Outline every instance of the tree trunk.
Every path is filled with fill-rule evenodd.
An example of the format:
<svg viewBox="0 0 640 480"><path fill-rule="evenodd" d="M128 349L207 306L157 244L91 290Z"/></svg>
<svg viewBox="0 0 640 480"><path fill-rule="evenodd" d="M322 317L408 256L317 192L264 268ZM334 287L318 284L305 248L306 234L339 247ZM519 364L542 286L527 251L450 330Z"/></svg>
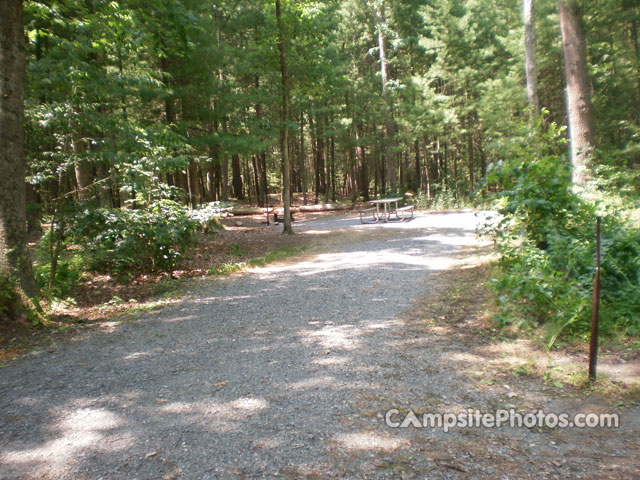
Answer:
<svg viewBox="0 0 640 480"><path fill-rule="evenodd" d="M97 177L99 179L97 187L98 189L98 201L100 207L112 207L111 203L111 199L110 188L111 182L109 176L109 169L103 164L98 164L96 168Z"/></svg>
<svg viewBox="0 0 640 480"><path fill-rule="evenodd" d="M442 178L444 185L444 190L447 191L449 190L448 171L448 164L449 144L447 140L444 145L444 150L442 154L443 156L442 164L443 164Z"/></svg>
<svg viewBox="0 0 640 480"><path fill-rule="evenodd" d="M261 181L260 171L259 164L259 156L252 156L252 164L254 176L254 181L256 197L256 202L258 206L263 207L265 206L263 192L260 187Z"/></svg>
<svg viewBox="0 0 640 480"><path fill-rule="evenodd" d="M276 15L278 27L278 40L280 56L281 77L282 89L282 114L281 143L283 170L284 175L283 184L284 210L284 234L293 234L291 223L291 196L290 173L290 163L288 151L288 127L289 109L288 104L289 98L286 57L286 50L285 41L286 37L281 12L281 4L280 0L276 0Z"/></svg>
<svg viewBox="0 0 640 480"><path fill-rule="evenodd" d="M529 107L532 107L535 115L540 114L540 109L537 91L537 72L536 49L535 22L535 0L523 0L523 17L525 37L525 58L526 90Z"/></svg>
<svg viewBox="0 0 640 480"><path fill-rule="evenodd" d="M191 204L192 208L195 208L199 205L203 203L202 195L201 182L199 170L200 170L198 165L195 161L191 160L188 169L188 181Z"/></svg>
<svg viewBox="0 0 640 480"><path fill-rule="evenodd" d="M335 141L334 136L331 136L331 162L330 169L331 191L331 201L335 203L336 201L336 188L335 165Z"/></svg>
<svg viewBox="0 0 640 480"><path fill-rule="evenodd" d="M77 196L79 200L90 200L92 196L91 190L90 188L93 182L93 177L90 164L87 160L82 158L86 154L87 150L85 141L82 139L75 139L73 142L73 153L81 158L74 163L74 167L75 177L77 185Z"/></svg>
<svg viewBox="0 0 640 480"><path fill-rule="evenodd" d="M472 121L469 121L469 130L467 134L468 149L469 163L469 179L472 192L475 192L475 178L474 171L475 167L474 162L473 136L472 125L473 125Z"/></svg>
<svg viewBox="0 0 640 480"><path fill-rule="evenodd" d="M18 280L21 289L28 297L34 297L37 293L30 254L27 247L26 228L26 202L24 140L24 104L25 42L22 0L0 0L0 173L0 250L0 273Z"/></svg>
<svg viewBox="0 0 640 480"><path fill-rule="evenodd" d="M592 118L590 92L591 88L588 76L586 57L586 45L582 11L577 1L573 0L558 0L560 20L564 51L566 80L567 89L566 96L569 131L571 162L573 167L572 181L576 185L584 185L589 177L594 144L593 122Z"/></svg>
<svg viewBox="0 0 640 480"><path fill-rule="evenodd" d="M363 197L363 200L368 201L369 199L369 178L364 147L361 142L363 137L362 132L362 125L358 123L355 126L356 152L356 157L358 164L358 170L360 174L358 183L360 188L359 194Z"/></svg>
<svg viewBox="0 0 640 480"><path fill-rule="evenodd" d="M431 199L432 197L431 185L432 179L429 162L429 149L426 148L425 151L424 181L425 191L427 199ZM431 153L432 165L433 163L437 164L436 153L432 148ZM426 139L425 142L429 145Z"/></svg>
<svg viewBox="0 0 640 480"><path fill-rule="evenodd" d="M325 157L324 166L325 166L324 173L325 184L324 195L324 203L329 203L330 189L332 188L331 183L331 174L330 139L326 138L324 141L325 148L324 149L325 153ZM327 115L324 118L325 123L322 130L326 133L329 129L329 120Z"/></svg>
<svg viewBox="0 0 640 480"><path fill-rule="evenodd" d="M244 199L243 185L243 181L241 173L241 167L240 158L238 154L234 154L232 157L232 181L233 191L234 197L240 200Z"/></svg>
<svg viewBox="0 0 640 480"><path fill-rule="evenodd" d="M227 202L229 201L228 187L229 185L229 164L227 155L222 154L220 155L221 177L221 194L220 196L222 201ZM228 132L228 128L227 121L223 119L222 125L225 136Z"/></svg>
<svg viewBox="0 0 640 480"><path fill-rule="evenodd" d="M636 61L636 72L640 66L640 49L639 30L638 26L640 22L638 18L640 15L636 14L635 18L632 20L631 27L631 34ZM638 94L637 99L640 103L640 73L637 73L636 77L637 93ZM640 109L638 109L636 117L640 119Z"/></svg>
<svg viewBox="0 0 640 480"><path fill-rule="evenodd" d="M244 156L244 162L242 162L242 167L244 171L244 178L245 178L247 198L250 206L253 206L254 204L252 200L252 184L251 171L249 163L248 157Z"/></svg>
<svg viewBox="0 0 640 480"><path fill-rule="evenodd" d="M414 189L417 194L421 188L421 182L422 178L421 171L421 164L420 151L419 142L417 138L414 142L415 156L415 165L416 181L415 179Z"/></svg>
<svg viewBox="0 0 640 480"><path fill-rule="evenodd" d="M303 204L307 205L308 201L307 196L307 178L305 164L305 157L304 134L304 115L301 111L300 118L300 144L299 161L301 189L303 194Z"/></svg>
<svg viewBox="0 0 640 480"><path fill-rule="evenodd" d="M254 164L254 171L257 177L256 180L256 193L258 206L263 207L267 204L268 196L268 189L266 165L266 152L262 151L258 156ZM256 118L260 125L262 122L262 104L258 102L255 104ZM255 76L255 85L256 91L259 91L260 85L260 76Z"/></svg>
<svg viewBox="0 0 640 480"><path fill-rule="evenodd" d="M376 3L376 9L375 16L378 35L378 45L383 95L387 101L387 110L385 114L384 149L384 155L386 167L386 176L390 190L395 191L397 186L396 181L395 161L391 150L392 138L394 131L391 118L391 106L388 97L388 84L389 80L388 71L388 63L386 53L386 41L383 30L385 21L384 2L381 0Z"/></svg>
<svg viewBox="0 0 640 480"><path fill-rule="evenodd" d="M319 144L316 133L315 127L315 123L313 119L313 115L309 113L309 123L311 139L312 149L312 154L314 170L314 204L319 204L319 197L321 189L320 170L320 163Z"/></svg>
<svg viewBox="0 0 640 480"><path fill-rule="evenodd" d="M452 152L453 168L453 180L454 198L458 198L458 159L457 155L458 151L458 146L456 145Z"/></svg>

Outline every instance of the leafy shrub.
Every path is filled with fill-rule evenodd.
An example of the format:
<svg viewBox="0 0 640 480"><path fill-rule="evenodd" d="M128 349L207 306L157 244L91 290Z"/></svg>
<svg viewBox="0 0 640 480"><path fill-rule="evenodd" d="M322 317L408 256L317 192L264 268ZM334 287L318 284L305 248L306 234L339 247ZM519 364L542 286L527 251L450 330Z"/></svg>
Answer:
<svg viewBox="0 0 640 480"><path fill-rule="evenodd" d="M174 267L187 247L191 245L198 222L190 217L186 208L170 200L160 200L144 210L110 209L106 208L86 209L78 215L70 229L71 240L85 249L85 253L90 260L90 268L97 270L113 270L122 272L128 269L159 269L168 270Z"/></svg>
<svg viewBox="0 0 640 480"><path fill-rule="evenodd" d="M66 254L59 259L51 288L49 288L49 284L51 273L51 263L47 261L43 263L36 262L34 266L34 270L36 281L40 290L45 297L54 298L63 298L71 294L75 285L77 285L86 269L86 261L83 256L76 254Z"/></svg>
<svg viewBox="0 0 640 480"><path fill-rule="evenodd" d="M220 228L220 219L226 210L226 206L221 202L211 202L201 206L198 208L187 211L190 218L199 225L200 230L203 232L209 232Z"/></svg>
<svg viewBox="0 0 640 480"><path fill-rule="evenodd" d="M640 231L624 220L615 210L584 200L571 192L568 161L542 145L534 145L516 150L512 160L500 162L490 167L490 179L502 187L498 202L498 210L503 219L491 230L501 256L499 277L492 281L499 307L498 320L504 324L511 323L530 328L547 323L551 345L562 332L585 337L589 330L592 307L593 284L596 270L595 259L596 216L602 217L601 323L604 333L619 329L629 333L640 333ZM552 131L545 140L555 137Z"/></svg>
<svg viewBox="0 0 640 480"><path fill-rule="evenodd" d="M461 194L456 196L452 190L438 192L430 200L424 192L420 192L413 200L415 207L420 210L430 209L435 210L440 210L466 208L473 206L473 200L469 196Z"/></svg>
<svg viewBox="0 0 640 480"><path fill-rule="evenodd" d="M212 267L208 270L208 274L212 276L225 276L240 270L246 265L243 263L226 262L228 263L222 263L215 267Z"/></svg>
<svg viewBox="0 0 640 480"><path fill-rule="evenodd" d="M19 302L16 292L16 288L14 283L9 276L0 273L0 318L9 317L14 314Z"/></svg>

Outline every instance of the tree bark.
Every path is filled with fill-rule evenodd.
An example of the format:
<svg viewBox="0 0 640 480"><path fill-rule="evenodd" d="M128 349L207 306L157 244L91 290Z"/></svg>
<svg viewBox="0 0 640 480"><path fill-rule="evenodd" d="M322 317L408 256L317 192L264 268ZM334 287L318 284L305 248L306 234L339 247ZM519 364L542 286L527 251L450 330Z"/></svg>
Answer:
<svg viewBox="0 0 640 480"><path fill-rule="evenodd" d="M305 164L305 157L304 134L304 115L301 111L300 116L300 143L299 160L300 178L301 188L303 195L303 204L307 205L308 201L307 196L307 180Z"/></svg>
<svg viewBox="0 0 640 480"><path fill-rule="evenodd" d="M203 203L202 189L201 186L200 170L198 165L195 161L191 160L187 171L188 177L188 184L191 204L192 208L196 208L199 205Z"/></svg>
<svg viewBox="0 0 640 480"><path fill-rule="evenodd" d="M242 180L240 158L238 154L232 154L232 179L233 193L235 198L240 200L244 199L243 178Z"/></svg>
<svg viewBox="0 0 640 480"><path fill-rule="evenodd" d="M537 91L537 72L536 49L535 22L535 0L523 0L523 18L525 37L525 60L526 90L529 107L532 107L535 115L540 114L540 109Z"/></svg>
<svg viewBox="0 0 640 480"><path fill-rule="evenodd" d="M27 247L26 228L26 202L24 140L24 103L25 43L22 0L0 0L0 173L0 251L0 273L5 274L17 280L22 291L29 297L34 297L37 293L30 254Z"/></svg>
<svg viewBox="0 0 640 480"><path fill-rule="evenodd" d="M281 138L281 143L283 170L283 192L284 214L284 234L293 234L291 223L291 196L290 173L290 161L288 151L288 128L289 108L288 104L289 100L289 95L287 74L285 34L281 11L281 4L280 0L276 0L276 15L278 27L278 44L280 55L281 78L282 88L282 115Z"/></svg>
<svg viewBox="0 0 640 480"><path fill-rule="evenodd" d="M358 122L355 126L356 152L356 158L358 163L359 179L359 193L365 201L369 201L369 176L364 147L362 144L362 125Z"/></svg>
<svg viewBox="0 0 640 480"><path fill-rule="evenodd" d="M569 131L571 163L573 167L572 180L575 185L584 185L589 177L594 144L593 121L591 107L591 88L588 76L586 57L586 44L583 20L582 9L576 0L558 0L565 61L566 84L567 88L566 97Z"/></svg>
<svg viewBox="0 0 640 480"><path fill-rule="evenodd" d="M314 169L314 204L318 204L322 190L321 176L321 172L323 169L321 161L322 159L321 145L316 132L315 123L313 119L313 115L309 113L309 123L312 149L312 153Z"/></svg>
<svg viewBox="0 0 640 480"><path fill-rule="evenodd" d="M229 201L228 187L229 185L229 164L227 155L221 153L220 157L221 175L221 191L220 196L222 201L227 202ZM226 119L222 121L223 132L225 135L228 134L228 127Z"/></svg>
<svg viewBox="0 0 640 480"><path fill-rule="evenodd" d="M256 193L258 206L263 207L267 204L268 198L268 189L266 161L266 152L262 151L257 157L256 161L254 164L254 170L257 177L256 180ZM259 101L255 103L256 118L260 125L262 122L262 105ZM260 76L255 76L255 84L256 92L258 92L260 88Z"/></svg>
<svg viewBox="0 0 640 480"><path fill-rule="evenodd" d="M384 152L386 170L386 177L390 191L395 191L397 186L396 183L396 177L395 160L391 150L392 137L394 132L390 113L391 106L388 97L388 84L389 80L388 69L388 64L386 52L386 41L383 30L385 21L384 0L377 0L376 7L375 17L378 35L378 45L383 95L387 101L387 110L385 113Z"/></svg>
<svg viewBox="0 0 640 480"><path fill-rule="evenodd" d="M336 187L335 164L335 140L333 134L330 139L331 149L331 159L330 170L331 192L331 200L334 204L336 201Z"/></svg>
<svg viewBox="0 0 640 480"><path fill-rule="evenodd" d="M474 161L473 131L473 123L470 118L468 128L470 129L467 133L468 150L469 166L469 178L471 189L471 191L475 192L475 177L474 172L475 168Z"/></svg>
<svg viewBox="0 0 640 480"><path fill-rule="evenodd" d="M420 191L421 185L421 162L419 142L417 138L414 142L415 158L415 171L416 177L414 185L414 189L416 194Z"/></svg>
<svg viewBox="0 0 640 480"><path fill-rule="evenodd" d="M86 140L77 138L73 140L73 153L79 157L74 166L75 177L77 185L77 198L82 201L86 201L92 199L92 194L90 188L93 182L93 177L90 164L87 160L82 158L87 152Z"/></svg>

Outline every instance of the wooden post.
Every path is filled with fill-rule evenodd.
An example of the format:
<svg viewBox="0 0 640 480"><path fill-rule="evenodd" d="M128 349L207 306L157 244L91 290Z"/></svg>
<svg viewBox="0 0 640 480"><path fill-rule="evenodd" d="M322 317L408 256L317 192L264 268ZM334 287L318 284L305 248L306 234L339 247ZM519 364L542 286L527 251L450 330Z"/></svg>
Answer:
<svg viewBox="0 0 640 480"><path fill-rule="evenodd" d="M596 377L598 338L599 304L600 284L600 248L601 226L601 220L599 216L597 219L596 244L596 270L594 286L593 301L593 309L589 357L589 379L593 381Z"/></svg>

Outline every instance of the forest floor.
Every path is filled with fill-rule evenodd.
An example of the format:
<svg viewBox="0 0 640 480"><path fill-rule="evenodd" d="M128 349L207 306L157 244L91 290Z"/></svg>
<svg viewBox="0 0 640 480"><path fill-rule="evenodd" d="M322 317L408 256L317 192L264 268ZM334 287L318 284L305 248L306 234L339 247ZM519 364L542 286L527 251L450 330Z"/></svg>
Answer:
<svg viewBox="0 0 640 480"><path fill-rule="evenodd" d="M484 282L491 276L493 253L490 244L476 237L475 229L484 216L469 212L423 214L408 222L363 226L352 212L296 222L295 243L279 245L297 255L227 276L203 277L184 284L189 290L163 309L87 321L97 328L76 328L25 354L6 359L0 372L0 479L79 479L360 478L634 478L640 473L640 392L638 346L604 343L600 366L604 378L592 386L584 378L584 344L565 345L560 351L546 352L536 337L511 336L492 325L490 295ZM619 428L502 427L498 428L393 428L385 423L385 413L395 408L394 420L401 420L405 414L491 412L501 409L525 412L618 414ZM239 235L229 261L245 250ZM273 241L283 240L279 227L274 227Z"/></svg>
<svg viewBox="0 0 640 480"><path fill-rule="evenodd" d="M301 253L312 243L310 237L282 235L283 225L273 223L273 214L269 214L270 222L267 226L265 215L251 215L223 218L220 222L220 229L198 234L194 247L189 249L177 268L170 272L134 272L127 278L93 272L85 272L79 282L72 286L72 291L63 299L56 299L47 306L48 320L47 325L35 329L23 322L14 323L0 322L0 365L31 350L68 336L78 330L111 324L115 316L134 315L179 302L185 293L199 282L206 282L215 277L227 275L252 264L260 264ZM334 214L325 212L295 212L296 222Z"/></svg>

